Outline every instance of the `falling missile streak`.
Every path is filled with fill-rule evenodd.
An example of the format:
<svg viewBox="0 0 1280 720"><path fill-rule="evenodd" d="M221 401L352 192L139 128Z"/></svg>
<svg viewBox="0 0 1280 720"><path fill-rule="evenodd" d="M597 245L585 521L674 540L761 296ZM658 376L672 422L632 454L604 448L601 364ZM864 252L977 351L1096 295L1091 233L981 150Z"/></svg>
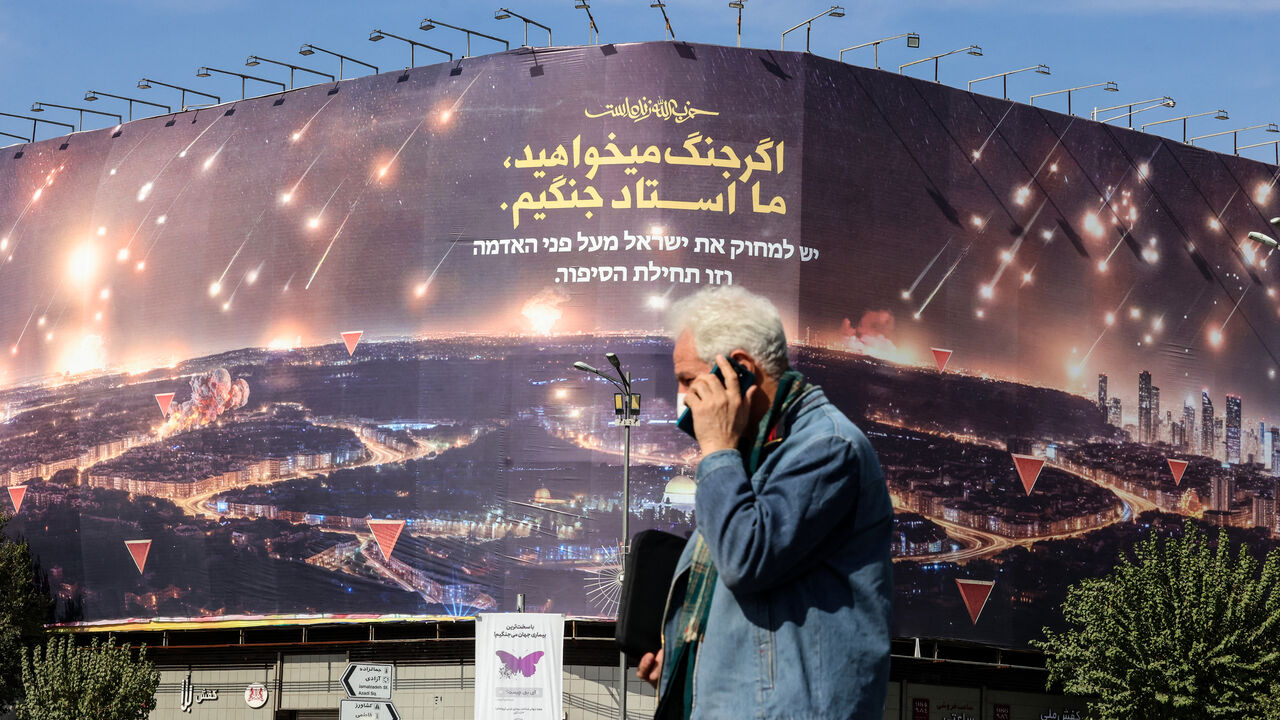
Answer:
<svg viewBox="0 0 1280 720"><path fill-rule="evenodd" d="M294 184L293 184L288 192L282 194L281 198L282 202L287 203L291 201L298 188L308 174L322 155L324 155L322 150L311 162L306 169Z"/></svg>
<svg viewBox="0 0 1280 720"><path fill-rule="evenodd" d="M229 141L234 138L238 130L227 137L210 156L206 159L202 165L202 170L207 171L212 165L215 160Z"/></svg>
<svg viewBox="0 0 1280 720"><path fill-rule="evenodd" d="M292 273L284 285L282 292L286 292L289 290L292 280L297 273Z"/></svg>
<svg viewBox="0 0 1280 720"><path fill-rule="evenodd" d="M120 261L126 260L129 255L129 249L139 233L144 226L151 213L154 209L155 203L153 202L138 225L125 246L118 254L117 259Z"/></svg>
<svg viewBox="0 0 1280 720"><path fill-rule="evenodd" d="M38 305L34 307L22 329L18 337L15 341L12 348L12 352L16 354L16 350L22 339L25 334L25 332L36 313L39 308Z"/></svg>
<svg viewBox="0 0 1280 720"><path fill-rule="evenodd" d="M266 209L265 206L247 233L244 239L232 256L217 280L211 285L210 292L211 296L215 296L220 293L221 286L234 262L247 243L265 214Z"/></svg>
<svg viewBox="0 0 1280 720"><path fill-rule="evenodd" d="M133 145L119 160L115 162L110 172L113 176L119 168L130 155L147 140L154 131L154 126L152 129L142 135L138 142Z"/></svg>
<svg viewBox="0 0 1280 720"><path fill-rule="evenodd" d="M304 290L309 290L310 286L314 280L333 246L336 241L341 234L355 207L359 203L357 200L342 221L310 277L304 287Z"/></svg>
<svg viewBox="0 0 1280 720"><path fill-rule="evenodd" d="M8 232L4 235L6 242L12 237L19 223L27 213L30 207L38 200L42 193L43 186L34 192L18 216L11 225Z"/></svg>
<svg viewBox="0 0 1280 720"><path fill-rule="evenodd" d="M1254 285L1250 284L1245 286L1244 290L1240 295L1231 311L1218 330L1218 334L1221 338L1227 325L1236 312L1245 296Z"/></svg>
<svg viewBox="0 0 1280 720"><path fill-rule="evenodd" d="M1001 263L994 277L986 286L993 289L999 282L1003 274L1015 258L1030 228L1033 227L1039 215L1047 202L1047 198L1042 200L1029 222L1025 224L1025 229L1015 241L1010 249L1004 257L1002 257Z"/></svg>
<svg viewBox="0 0 1280 720"><path fill-rule="evenodd" d="M1075 367L1077 372L1082 371L1092 353L1105 335L1110 325L1104 324L1104 328L1077 365ZM1127 301L1128 298L1136 285L1135 281L1126 292L1112 314L1117 314Z"/></svg>
<svg viewBox="0 0 1280 720"><path fill-rule="evenodd" d="M345 176L337 185L321 208L319 212L310 219L309 226L313 228L318 227L320 219L326 211L328 206L346 179Z"/></svg>
<svg viewBox="0 0 1280 720"><path fill-rule="evenodd" d="M148 259L151 252L155 248L168 226L164 225L158 233L154 237L142 259L144 263ZM165 212L160 217L167 217L168 213L192 182L189 178L179 191L170 202Z"/></svg>
<svg viewBox="0 0 1280 720"><path fill-rule="evenodd" d="M291 140L295 142L301 138L311 123L338 95L333 95L318 109L310 117L299 130L294 132L291 137Z"/></svg>
<svg viewBox="0 0 1280 720"><path fill-rule="evenodd" d="M448 248L445 253L429 275L427 279L423 284L424 291L432 282L438 271L445 261L456 243L456 241L450 243Z"/></svg>
<svg viewBox="0 0 1280 720"><path fill-rule="evenodd" d="M181 151L168 159L162 166L155 176L141 187L137 195L137 201L142 202L149 196L155 184L174 160L178 158L185 157L187 153L203 136L206 133L216 125L223 116L220 114L203 130Z"/></svg>
<svg viewBox="0 0 1280 720"><path fill-rule="evenodd" d="M917 276L914 281L908 289L904 291L903 295L904 299L910 299L916 288L939 258L940 258L952 242L949 238L944 245Z"/></svg>
<svg viewBox="0 0 1280 720"><path fill-rule="evenodd" d="M914 314L915 319L919 319L924 311L941 288L956 269L960 263L967 255L971 247L971 245L965 247L935 287L918 310Z"/></svg>
<svg viewBox="0 0 1280 720"><path fill-rule="evenodd" d="M427 118L425 116L410 132L389 161L382 166L370 179L379 178L386 175L408 143L425 122ZM458 107L465 96L480 77L478 74L466 87L450 107L442 113L443 119L447 120Z"/></svg>
<svg viewBox="0 0 1280 720"><path fill-rule="evenodd" d="M976 164L977 159L980 159L986 147L1002 123L1014 106L1012 103L1011 103L999 120L996 122L991 131L976 151L974 151L970 157L971 164Z"/></svg>

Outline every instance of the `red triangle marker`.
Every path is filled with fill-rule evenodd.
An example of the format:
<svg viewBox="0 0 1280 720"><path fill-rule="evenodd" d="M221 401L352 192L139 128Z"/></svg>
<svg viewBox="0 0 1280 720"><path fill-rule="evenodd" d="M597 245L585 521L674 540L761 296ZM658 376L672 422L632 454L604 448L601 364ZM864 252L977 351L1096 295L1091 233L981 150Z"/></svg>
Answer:
<svg viewBox="0 0 1280 720"><path fill-rule="evenodd" d="M372 533L384 558L389 560L405 524L405 520L389 520L369 519L367 522Z"/></svg>
<svg viewBox="0 0 1280 720"><path fill-rule="evenodd" d="M340 333L342 337L349 354L349 356L354 354L354 352L362 336L363 331L349 331Z"/></svg>
<svg viewBox="0 0 1280 720"><path fill-rule="evenodd" d="M975 626L985 606L994 585L994 581L963 579L956 578L956 582L972 622Z"/></svg>
<svg viewBox="0 0 1280 720"><path fill-rule="evenodd" d="M939 372L945 371L946 366L953 352L952 350L937 348L930 348L936 361Z"/></svg>
<svg viewBox="0 0 1280 720"><path fill-rule="evenodd" d="M1189 461L1177 460L1171 458L1166 460L1175 481L1175 485L1179 485L1185 471L1189 464Z"/></svg>
<svg viewBox="0 0 1280 720"><path fill-rule="evenodd" d="M1017 471L1027 495L1031 493L1038 479L1040 473L1045 463L1044 459L1031 456L1011 453Z"/></svg>
<svg viewBox="0 0 1280 720"><path fill-rule="evenodd" d="M8 490L9 494L14 507L15 514L19 512L27 489L26 485L9 487Z"/></svg>
<svg viewBox="0 0 1280 720"><path fill-rule="evenodd" d="M167 393L159 393L154 396L163 415L167 417L171 403L175 396L175 393L171 392Z"/></svg>
<svg viewBox="0 0 1280 720"><path fill-rule="evenodd" d="M140 574L144 571L152 540L129 540L124 542Z"/></svg>

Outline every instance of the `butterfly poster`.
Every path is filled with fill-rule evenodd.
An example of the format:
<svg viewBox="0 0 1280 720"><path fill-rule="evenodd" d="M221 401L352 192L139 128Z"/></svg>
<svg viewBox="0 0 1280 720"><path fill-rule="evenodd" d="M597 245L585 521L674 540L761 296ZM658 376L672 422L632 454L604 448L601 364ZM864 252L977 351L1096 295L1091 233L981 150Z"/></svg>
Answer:
<svg viewBox="0 0 1280 720"><path fill-rule="evenodd" d="M562 688L564 615L559 614L519 613L483 614L477 617L476 643L475 720L558 720L562 717Z"/></svg>

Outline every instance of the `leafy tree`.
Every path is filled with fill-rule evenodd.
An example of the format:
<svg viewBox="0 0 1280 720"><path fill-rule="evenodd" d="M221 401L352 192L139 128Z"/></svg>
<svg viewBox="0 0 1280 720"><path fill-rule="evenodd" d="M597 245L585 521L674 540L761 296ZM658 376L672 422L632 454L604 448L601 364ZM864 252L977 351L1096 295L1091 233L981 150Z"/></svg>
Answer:
<svg viewBox="0 0 1280 720"><path fill-rule="evenodd" d="M1161 541L1153 535L1138 545L1132 559L1124 556L1109 575L1085 580L1070 588L1062 609L1069 629L1059 634L1046 628L1044 641L1033 643L1048 654L1049 684L1060 683L1067 693L1089 698L1091 716L1104 720L1206 720L1210 719L1257 720L1276 718L1280 668L1280 552L1270 552L1261 567L1244 546L1234 549L1222 530L1215 544L1188 521L1180 537Z"/></svg>
<svg viewBox="0 0 1280 720"><path fill-rule="evenodd" d="M161 675L146 657L145 645L140 648L136 660L129 644L117 646L112 639L104 643L95 638L91 646L77 646L71 636L63 635L50 638L43 648L36 646L22 656L22 674L25 696L17 705L18 720L145 720L156 705L155 694Z"/></svg>
<svg viewBox="0 0 1280 720"><path fill-rule="evenodd" d="M12 706L20 696L21 678L19 659L24 645L36 642L43 638L43 623L50 619L52 605L47 589L47 582L42 586L43 573L39 572L26 543L12 540L2 534L8 518L0 514L0 709Z"/></svg>

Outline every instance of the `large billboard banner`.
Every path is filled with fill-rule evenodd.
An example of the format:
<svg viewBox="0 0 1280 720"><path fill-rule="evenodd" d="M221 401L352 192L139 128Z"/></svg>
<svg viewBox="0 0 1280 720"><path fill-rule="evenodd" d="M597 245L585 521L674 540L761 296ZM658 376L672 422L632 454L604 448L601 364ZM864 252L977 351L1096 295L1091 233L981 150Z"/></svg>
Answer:
<svg viewBox="0 0 1280 720"><path fill-rule="evenodd" d="M513 609L517 592L537 611L603 618L615 613L622 520L622 430L614 425L613 386L570 367L616 351L644 400L632 447L630 529L691 530L695 445L672 425L676 392L663 314L671 302L707 285L741 285L770 297L782 311L795 363L867 432L880 456L895 505L896 633L1022 645L1051 623L1069 582L1106 571L1140 534L1195 518L1238 530L1260 549L1276 534L1279 305L1266 250L1245 238L1276 213L1275 168L1149 135L809 55L667 42L518 51L332 83L0 150L0 474L14 518L4 532L27 538L49 575L65 622L465 616Z"/></svg>

